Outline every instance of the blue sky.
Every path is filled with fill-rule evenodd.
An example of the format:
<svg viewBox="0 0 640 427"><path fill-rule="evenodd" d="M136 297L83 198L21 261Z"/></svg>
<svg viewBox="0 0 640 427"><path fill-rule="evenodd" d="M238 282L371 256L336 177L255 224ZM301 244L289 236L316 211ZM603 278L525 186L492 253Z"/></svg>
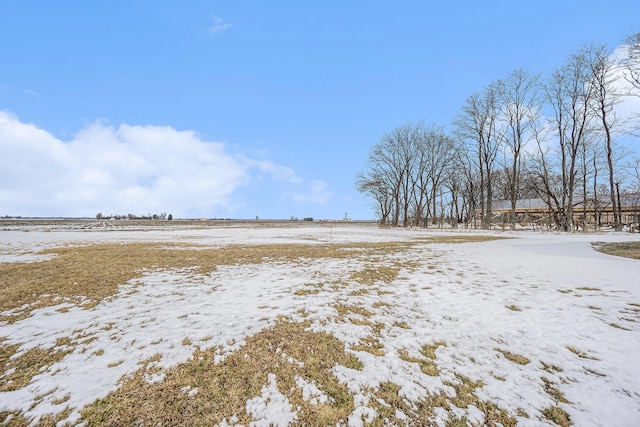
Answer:
<svg viewBox="0 0 640 427"><path fill-rule="evenodd" d="M368 151L384 133L405 122L423 120L448 127L467 96L520 67L546 74L586 43L593 42L615 48L629 34L640 29L635 1L598 2L426 1L321 1L20 1L0 0L0 158L0 215L47 216L92 216L98 213L172 213L177 217L289 218L296 217L369 219L375 216L370 202L354 189L355 174L365 169Z"/></svg>

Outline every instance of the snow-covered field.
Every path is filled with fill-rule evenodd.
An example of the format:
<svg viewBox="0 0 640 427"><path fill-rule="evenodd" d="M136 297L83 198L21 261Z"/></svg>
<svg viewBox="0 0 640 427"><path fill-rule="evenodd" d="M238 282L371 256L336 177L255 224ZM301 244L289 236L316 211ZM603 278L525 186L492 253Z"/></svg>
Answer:
<svg viewBox="0 0 640 427"><path fill-rule="evenodd" d="M250 225L193 229L188 228L141 231L0 231L0 263L33 262L43 259L36 251L68 244L141 241L182 242L218 248L233 244L302 244L417 241L421 243L389 255L389 261L407 265L393 281L375 283L377 292L355 292L362 284L320 288L314 292L303 292L313 282L343 281L364 265L354 265L354 258L311 259L293 262L276 258L259 263L222 266L202 280L193 281L188 271L150 271L141 279L120 285L118 293L89 310L66 302L37 310L29 317L14 323L0 323L2 345L20 344L20 353L35 347L52 348L63 337L91 337L52 366L45 366L26 387L0 393L0 412L19 412L32 421L71 408L67 420L74 424L82 408L116 389L122 377L139 369L139 362L161 353L160 367L166 368L191 359L194 349L221 346L221 355L241 348L245 338L273 325L280 315L298 321L302 308L313 330L333 333L363 364L361 371L336 366L333 373L353 394L354 410L345 424L364 425L378 418L371 391L386 381L400 386L399 396L411 403L433 393L453 394L451 385L462 375L482 384L475 392L482 400L491 401L517 419L519 425L553 425L542 413L547 407L560 406L576 426L640 426L640 261L599 254L591 246L592 241L640 241L639 235L613 233L596 235L517 232L495 233L508 239L469 243L432 243L427 238L432 236L481 234L462 230L450 233L427 230L383 229L365 225L308 224L291 227L256 227ZM269 375L261 394L246 401L255 426L295 424L296 410L278 388L277 375ZM427 375L402 353L418 359L422 345L443 342L436 350L437 376ZM366 322L345 321L337 316L336 305L361 307L370 314ZM373 333L370 324L383 324L376 338L383 348L377 355L356 346ZM471 425L483 425L483 414L473 405L455 410ZM300 380L307 397L322 401L323 392ZM444 425L451 413L436 410L433 422ZM560 401L549 393L549 384L564 397Z"/></svg>

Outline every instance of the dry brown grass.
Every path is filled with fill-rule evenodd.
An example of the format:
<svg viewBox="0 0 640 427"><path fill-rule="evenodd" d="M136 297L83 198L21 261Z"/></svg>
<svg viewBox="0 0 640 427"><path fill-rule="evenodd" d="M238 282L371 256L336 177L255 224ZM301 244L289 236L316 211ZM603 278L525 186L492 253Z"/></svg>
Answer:
<svg viewBox="0 0 640 427"><path fill-rule="evenodd" d="M448 398L444 392L427 396L427 398L416 404L418 425L430 426L435 425L431 419L434 415L434 409L438 407L445 409L449 414L450 417L446 425L449 426L459 426L464 427L468 426L466 418L458 418L452 404L459 408L467 408L470 404L479 409L484 415L484 426L493 426L516 427L516 420L512 417L503 409L499 407L494 403L482 400L476 395L476 390L484 385L480 382L476 382L462 375L455 374L456 382L447 383L455 390L455 397L452 399Z"/></svg>
<svg viewBox="0 0 640 427"><path fill-rule="evenodd" d="M334 425L346 422L346 418L353 410L353 396L333 375L332 368L337 365L359 370L364 366L355 356L345 351L344 344L331 335L304 330L308 324L282 321L275 326L246 339L246 344L219 363L214 363L216 349L196 350L192 360L162 372L164 381L148 383L149 374L159 373L151 359L144 367L123 381L118 389L83 410L83 420L89 425L214 425L235 415L238 423L248 424L251 420L246 411L246 401L260 395L270 373L275 373L279 390L288 398L297 414L296 425ZM119 285L141 277L148 272L166 269L190 269L194 276L208 274L221 265L254 264L271 261L294 261L302 259L353 258L367 266L349 277L352 281L367 286L380 282L389 283L397 279L400 271L416 265L395 260L387 255L401 252L417 244L477 242L495 240L499 237L473 236L442 236L410 242L393 242L343 245L301 244L243 246L237 245L214 249L182 244L146 243L106 244L50 249L42 253L56 256L49 260L30 263L0 264L0 312L10 310L0 320L13 321L26 317L34 308L59 303L62 297L89 307L115 294ZM420 402L409 402L400 397L398 386L390 382L381 384L373 393L385 403L375 407L382 416L373 423L404 424L402 420L395 418L397 409L408 415L410 424L429 425L435 407L445 408L451 415L449 426L466 421L456 418L454 406L465 407L472 403L484 412L487 425L514 425L513 419L491 402L481 401L474 392L483 384L457 375L457 381L450 384L457 393L453 400L442 393L430 395ZM11 384L28 384L34 372L64 357L66 349L34 349L33 355L27 352L11 361L11 367L3 362L20 350L16 346L1 345L0 360L6 372L14 366L24 380L13 379ZM336 304L338 315L352 322L372 327L372 334L352 348L380 355L385 351L378 338L383 325L370 322L371 310L355 305ZM440 375L436 363L436 351L444 342L422 346L420 358L412 358L401 352L401 358L418 364L426 375ZM296 385L296 377L315 384L329 398L326 403L313 404L303 399L301 390ZM0 413L0 421L11 427L30 424L18 413ZM322 290L331 291L330 284L311 283L295 292L299 296L312 295ZM38 425L53 425L66 415L43 418ZM410 328L406 322L400 322L397 327ZM376 309L388 304L380 302L373 305ZM184 390L198 390L194 395ZM345 283L333 283L344 288Z"/></svg>
<svg viewBox="0 0 640 427"><path fill-rule="evenodd" d="M23 417L21 413L17 412L0 412L0 425L4 426L15 427L25 427L29 426L30 422Z"/></svg>
<svg viewBox="0 0 640 427"><path fill-rule="evenodd" d="M622 326L616 323L610 323L609 325L614 328L626 331L631 331L632 329Z"/></svg>
<svg viewBox="0 0 640 427"><path fill-rule="evenodd" d="M59 339L54 348L43 348L37 347L21 352L19 345L0 345L0 392L17 390L29 384L34 376L40 373L42 369L59 361L72 350L68 346L68 341L64 339Z"/></svg>
<svg viewBox="0 0 640 427"><path fill-rule="evenodd" d="M552 374L556 372L562 372L563 370L562 368L556 365L552 364L548 364L544 362L541 362L544 371L545 370L547 372Z"/></svg>
<svg viewBox="0 0 640 427"><path fill-rule="evenodd" d="M366 318L372 316L373 313L365 308L357 305L349 305L338 303L332 306L337 310L339 317L349 318L348 317L349 314L355 314Z"/></svg>
<svg viewBox="0 0 640 427"><path fill-rule="evenodd" d="M531 362L530 361L530 360L524 356L501 349L496 348L495 351L496 351L502 354L505 358L513 363L515 363L521 365L525 365Z"/></svg>
<svg viewBox="0 0 640 427"><path fill-rule="evenodd" d="M373 257L387 254L407 248L410 244L397 242L323 245L284 244L242 246L236 245L220 248L207 248L181 244L138 243L106 244L48 249L40 253L55 255L52 259L30 263L0 263L0 312L13 311L0 316L0 320L12 322L29 316L31 311L39 307L60 303L62 298L76 302L84 302L84 307L91 307L105 298L115 294L119 286L144 275L145 271L192 268L194 274L207 274L222 265L253 264L271 260L297 260L302 258L315 259L322 258ZM385 266L379 270L385 272ZM387 272L383 277L393 273Z"/></svg>
<svg viewBox="0 0 640 427"><path fill-rule="evenodd" d="M577 348L573 346L566 346L567 349L574 354L580 358L584 359L595 360L599 360L599 359L584 352Z"/></svg>
<svg viewBox="0 0 640 427"><path fill-rule="evenodd" d="M397 278L400 269L394 265L389 266L383 265L378 265L374 267L368 267L352 273L350 279L365 285L372 285L378 282L390 283Z"/></svg>
<svg viewBox="0 0 640 427"><path fill-rule="evenodd" d="M426 344L420 349L420 353L424 358L417 358L409 356L408 352L403 349L399 350L399 355L402 360L412 363L417 363L424 374L431 376L438 376L440 372L436 364L436 350L442 346L446 346L446 343L442 341L438 341L432 344Z"/></svg>
<svg viewBox="0 0 640 427"><path fill-rule="evenodd" d="M542 411L542 414L548 419L558 425L562 427L567 427L572 424L569 415L563 409L558 406L552 406Z"/></svg>
<svg viewBox="0 0 640 427"><path fill-rule="evenodd" d="M246 412L246 404L248 400L261 395L261 388L268 384L268 373L275 374L279 391L287 397L293 408L297 408L297 425L335 425L344 421L353 410L353 399L345 385L339 383L331 371L337 364L358 369L363 365L353 356L345 352L344 344L330 334L305 331L307 324L286 322L280 323L249 338L241 349L227 356L222 362L215 364L216 349L195 352L193 360L167 370L164 381L150 384L145 379L154 368L146 367L125 381L117 391L87 407L82 414L86 425L179 425L202 426L215 425L236 415L239 423L248 425L252 418ZM302 390L296 385L296 376L314 384L328 397L325 403L312 404L310 400L303 400ZM197 394L189 395L184 390L197 390ZM287 361L290 356L294 362Z"/></svg>
<svg viewBox="0 0 640 427"><path fill-rule="evenodd" d="M363 351L367 352L376 356L384 356L384 345L380 342L378 337L374 336L368 336L361 339L358 344L352 346L351 349L355 351Z"/></svg>
<svg viewBox="0 0 640 427"><path fill-rule="evenodd" d="M550 380L542 376L542 381L544 385L543 387L546 393L553 398L556 402L565 403L570 403L565 397L563 393L557 388L556 388L554 383Z"/></svg>
<svg viewBox="0 0 640 427"><path fill-rule="evenodd" d="M375 398L371 400L371 404L380 416L368 426L390 426L405 425L434 426L438 424L433 421L436 408L441 408L448 412L449 418L445 426L451 427L456 426L468 427L466 418L457 416L458 408L466 408L470 405L473 405L483 412L485 419L484 425L497 427L498 426L512 427L516 425L516 421L513 417L509 416L507 412L491 402L487 402L478 398L476 391L484 385L480 382L475 382L464 376L456 374L454 382L446 383L455 390L455 395L452 399L443 392L430 394L423 399L416 402L410 402L400 396L400 387L392 382L383 382L372 393ZM405 415L408 419L398 417L398 411Z"/></svg>
<svg viewBox="0 0 640 427"><path fill-rule="evenodd" d="M592 244L594 248L600 252L611 255L629 258L634 259L640 259L640 242L636 241L630 242L609 243L601 242L595 242Z"/></svg>

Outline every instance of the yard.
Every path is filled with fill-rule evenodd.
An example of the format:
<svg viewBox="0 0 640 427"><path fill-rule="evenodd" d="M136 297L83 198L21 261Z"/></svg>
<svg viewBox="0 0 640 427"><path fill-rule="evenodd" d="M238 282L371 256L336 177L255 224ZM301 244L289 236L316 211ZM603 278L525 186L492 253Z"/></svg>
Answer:
<svg viewBox="0 0 640 427"><path fill-rule="evenodd" d="M154 227L80 230L62 225L43 227L13 226L0 231L0 425L186 425L219 426L358 425L607 425L632 426L640 417L640 292L638 255L639 235L613 233L593 235L573 234L382 229L372 225L321 223L299 224L260 224L242 223L205 227L185 225Z"/></svg>

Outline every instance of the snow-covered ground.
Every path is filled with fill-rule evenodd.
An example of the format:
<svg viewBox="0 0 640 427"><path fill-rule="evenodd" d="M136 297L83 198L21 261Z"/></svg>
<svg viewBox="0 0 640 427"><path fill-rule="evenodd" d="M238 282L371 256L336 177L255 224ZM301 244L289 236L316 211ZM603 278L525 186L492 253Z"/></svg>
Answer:
<svg viewBox="0 0 640 427"><path fill-rule="evenodd" d="M117 295L88 310L69 304L39 309L30 317L12 324L0 323L0 337L6 337L4 345L21 344L20 352L34 347L53 348L58 338L86 339L61 361L42 370L29 385L18 390L0 393L0 411L20 411L33 420L71 408L70 421L77 419L79 409L114 390L122 376L139 369L139 362L161 352L160 366L167 367L189 359L195 348L221 346L232 352L243 344L243 339L273 324L280 314L296 319L303 307L315 330L329 331L350 347L372 332L369 326L336 320L335 302L362 307L372 313L371 322L385 324L379 337L385 353L380 357L365 351L354 352L364 366L361 371L336 367L334 373L354 394L355 410L348 422L353 426L375 418L368 392L387 380L401 386L400 396L415 401L427 394L448 390L458 374L482 382L481 398L490 400L517 417L519 425L542 425L549 423L540 412L556 403L544 389L543 377L555 385L569 402L560 404L576 426L639 426L640 420L640 261L599 254L591 246L591 242L640 240L639 235L613 233L595 235L518 232L497 234L511 239L474 243L423 243L391 256L390 261L413 261L416 266L403 272L391 283L379 282L377 293L361 294L348 287L296 294L321 273L327 282L354 271L353 258L314 259L293 264L279 259L251 265L224 266L197 282L188 271L152 272L134 282L122 284ZM381 229L372 226L314 224L291 227L256 227L250 226L140 231L39 232L0 231L0 262L28 262L40 259L33 252L49 247L107 241L152 241L187 242L216 247L232 244L359 242L402 241L447 233L427 230ZM295 410L279 392L274 374L259 395L247 402L247 410L257 422L285 425L295 420ZM424 344L446 342L436 350L439 376L423 375L416 364L400 359L399 349L415 355ZM482 415L471 406L460 413L472 423L482 424ZM506 352L526 357L531 363L517 364L505 357ZM303 382L307 394L322 398L322 392ZM183 345L186 337L193 344Z"/></svg>

